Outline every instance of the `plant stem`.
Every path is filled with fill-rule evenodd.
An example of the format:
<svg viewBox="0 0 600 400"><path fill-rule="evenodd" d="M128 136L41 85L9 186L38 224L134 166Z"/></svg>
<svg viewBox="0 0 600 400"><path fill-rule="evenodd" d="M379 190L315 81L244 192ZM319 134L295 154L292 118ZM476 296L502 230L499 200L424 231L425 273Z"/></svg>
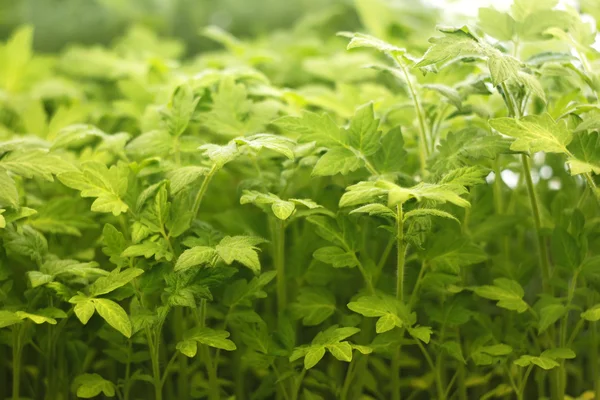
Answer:
<svg viewBox="0 0 600 400"><path fill-rule="evenodd" d="M150 350L150 354L153 374L153 382L155 389L155 400L162 400L162 380L160 371L159 348L158 341L158 337L155 338L156 342L152 336L152 332L148 326L146 329L146 336Z"/></svg>
<svg viewBox="0 0 600 400"><path fill-rule="evenodd" d="M355 374L357 360L356 362L356 357L353 357L348 368L346 372L346 375L344 380L340 397L341 400L347 400L350 387Z"/></svg>
<svg viewBox="0 0 600 400"><path fill-rule="evenodd" d="M403 213L402 204L397 204L396 209L397 214L396 216L397 220L396 225L397 230L396 234L397 246L397 274L396 297L400 302L403 302L404 282L405 266L406 248L406 244L404 238Z"/></svg>
<svg viewBox="0 0 600 400"><path fill-rule="evenodd" d="M401 400L400 375L400 361L401 347L397 348L392 356L391 365L391 388L392 400ZM404 330L401 331L404 332Z"/></svg>
<svg viewBox="0 0 600 400"><path fill-rule="evenodd" d="M218 170L216 165L213 165L205 177L199 190L195 198L193 206L193 215L195 219L197 215L203 198L207 190L209 184L212 178L217 171Z"/></svg>
<svg viewBox="0 0 600 400"><path fill-rule="evenodd" d="M407 68L400 60L396 59L398 65L402 71L415 109L419 126L419 157L421 177L424 177L426 173L426 167L427 159L429 156L427 126L425 120L425 114L423 110L412 81L411 76L408 72Z"/></svg>
<svg viewBox="0 0 600 400"><path fill-rule="evenodd" d="M541 220L539 206L537 197L531 174L529 159L527 155L524 154L521 156L524 173L532 210L538 245L538 249L540 260L539 259L542 275L542 282L545 293L552 295L552 288L550 284L550 269L548 257L548 253L545 240L541 232Z"/></svg>
<svg viewBox="0 0 600 400"><path fill-rule="evenodd" d="M21 337L21 333L22 329L21 324L18 324L13 327L13 342L12 357L13 355L12 364L12 400L20 400L20 390L21 368L22 344Z"/></svg>
<svg viewBox="0 0 600 400"><path fill-rule="evenodd" d="M277 275L276 276L277 306L278 314L281 315L285 310L287 303L287 293L285 269L285 222L275 217L273 222L274 230L273 228L274 263Z"/></svg>
<svg viewBox="0 0 600 400"><path fill-rule="evenodd" d="M436 390L438 394L438 400L445 400L445 392L443 388L443 384L442 383L440 370L436 366L431 358L431 357L425 348L419 340L420 339L415 339L415 342L421 351L427 363L431 369L435 377Z"/></svg>

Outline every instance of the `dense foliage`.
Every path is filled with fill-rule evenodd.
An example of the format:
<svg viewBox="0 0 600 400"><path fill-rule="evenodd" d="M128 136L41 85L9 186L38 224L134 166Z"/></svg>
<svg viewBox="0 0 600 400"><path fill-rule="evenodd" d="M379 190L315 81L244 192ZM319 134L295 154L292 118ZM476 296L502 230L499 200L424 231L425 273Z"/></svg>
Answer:
<svg viewBox="0 0 600 400"><path fill-rule="evenodd" d="M425 43L434 26L423 26L424 16L408 21L387 9L356 5L366 33L329 32L338 9L309 16L290 29L253 40L241 40L213 26L201 32L224 49L181 60L183 45L138 26L108 47L72 47L55 56L31 52L32 27L19 28L0 50L0 398L60 400L74 398L163 399L469 399L600 398L600 197L595 174L600 173L600 54L594 48L596 2L586 2L588 15L569 7L556 8L556 0L516 0L508 13L482 7L473 26L442 27Z"/></svg>

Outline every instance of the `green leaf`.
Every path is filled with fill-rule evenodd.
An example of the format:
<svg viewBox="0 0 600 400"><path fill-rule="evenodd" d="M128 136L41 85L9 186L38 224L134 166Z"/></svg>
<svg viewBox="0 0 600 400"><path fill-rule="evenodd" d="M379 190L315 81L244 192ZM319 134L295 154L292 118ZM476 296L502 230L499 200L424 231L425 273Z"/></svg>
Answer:
<svg viewBox="0 0 600 400"><path fill-rule="evenodd" d="M489 35L501 41L508 41L512 39L515 32L515 21L509 14L495 10L494 8L483 7L479 9L479 26Z"/></svg>
<svg viewBox="0 0 600 400"><path fill-rule="evenodd" d="M516 20L523 21L527 16L532 15L539 11L550 10L558 4L558 0L514 0L514 1L511 7L511 12Z"/></svg>
<svg viewBox="0 0 600 400"><path fill-rule="evenodd" d="M401 128L396 126L381 137L381 144L378 151L371 156L372 162L377 170L382 173L387 173L400 172L405 164L407 152L404 147L404 140Z"/></svg>
<svg viewBox="0 0 600 400"><path fill-rule="evenodd" d="M547 330L551 325L555 324L558 320L564 316L567 311L567 309L564 305L560 304L553 304L542 308L540 311L540 318L538 324L538 333L540 334Z"/></svg>
<svg viewBox="0 0 600 400"><path fill-rule="evenodd" d="M325 354L325 350L326 351L324 347L317 347L319 348L312 349L307 352L304 359L304 368L308 370L309 369L313 367L322 359Z"/></svg>
<svg viewBox="0 0 600 400"><path fill-rule="evenodd" d="M421 208L413 210L404 213L404 221L410 218L428 216L432 216L450 219L454 220L460 223L460 221L455 217L453 215L441 210L428 208Z"/></svg>
<svg viewBox="0 0 600 400"><path fill-rule="evenodd" d="M546 350L539 356L554 359L572 359L576 357L576 353L572 350L568 348L554 348Z"/></svg>
<svg viewBox="0 0 600 400"><path fill-rule="evenodd" d="M180 136L186 129L194 112L200 98L195 96L191 88L188 84L183 84L175 89L168 108L162 111L162 117L167 129L172 136Z"/></svg>
<svg viewBox="0 0 600 400"><path fill-rule="evenodd" d="M260 270L260 262L258 256L258 250L257 245L266 242L266 240L257 237L241 236L225 236L215 248L218 254L226 264L230 264L235 261L236 261L249 268L257 274Z"/></svg>
<svg viewBox="0 0 600 400"><path fill-rule="evenodd" d="M600 174L600 132L595 132L588 133L582 132L575 135L568 148L572 155L567 161L571 175L575 175L585 173L589 173Z"/></svg>
<svg viewBox="0 0 600 400"><path fill-rule="evenodd" d="M559 226L556 226L552 234L551 249L553 260L556 265L573 270L579 266L581 262L580 255L580 250L576 240L567 230Z"/></svg>
<svg viewBox="0 0 600 400"><path fill-rule="evenodd" d="M342 343L337 343L326 346L326 349L338 360L346 362L350 362L352 359L352 346L347 342L340 342Z"/></svg>
<svg viewBox="0 0 600 400"><path fill-rule="evenodd" d="M238 139L239 142L245 144L252 149L259 150L265 148L281 154L291 160L295 158L293 149L295 142L288 138L270 134L260 133L247 137Z"/></svg>
<svg viewBox="0 0 600 400"><path fill-rule="evenodd" d="M391 218L395 218L397 217L396 213L389 208L382 204L374 203L370 204L367 204L351 211L350 214L359 213L366 213L372 216L379 216ZM347 198L343 201L348 201L348 196Z"/></svg>
<svg viewBox="0 0 600 400"><path fill-rule="evenodd" d="M524 292L521 286L515 281L504 278L499 278L494 280L494 286L487 285L473 288L473 291L478 295L485 298L497 301L498 306L509 310L513 310L519 313L525 312L528 308L527 302L523 301Z"/></svg>
<svg viewBox="0 0 600 400"><path fill-rule="evenodd" d="M289 116L283 117L275 121L275 124L285 131L301 135L299 139L302 142L315 142L320 146L324 146L329 147L347 143L342 131L328 114L318 114L306 111L299 117L293 117Z"/></svg>
<svg viewBox="0 0 600 400"><path fill-rule="evenodd" d="M428 344L430 340L430 338L433 333L432 329L431 327L423 326L418 326L413 328L409 326L408 330L409 334L416 339L420 340L425 343Z"/></svg>
<svg viewBox="0 0 600 400"><path fill-rule="evenodd" d="M111 224L105 224L103 229L102 236L105 247L101 248L104 254L110 257L110 261L118 266L124 266L125 260L121 255L127 246L126 245L126 240L123 234L119 231Z"/></svg>
<svg viewBox="0 0 600 400"><path fill-rule="evenodd" d="M199 265L210 264L214 264L217 251L213 248L205 246L197 246L190 249L184 251L178 259L175 266L175 271L182 271Z"/></svg>
<svg viewBox="0 0 600 400"><path fill-rule="evenodd" d="M355 267L357 264L356 258L354 254L336 246L327 246L318 249L313 253L313 257L318 260L327 264L331 265L335 268L351 267Z"/></svg>
<svg viewBox="0 0 600 400"><path fill-rule="evenodd" d="M212 347L219 349L230 351L236 350L236 344L227 338L230 336L229 332L222 330L216 330L205 327L200 328L195 328L185 333L183 338L187 341L193 341Z"/></svg>
<svg viewBox="0 0 600 400"><path fill-rule="evenodd" d="M294 318L301 319L304 326L312 326L319 325L330 317L336 311L335 298L331 292L323 288L316 287L312 288L302 288L295 302L290 305L290 309Z"/></svg>
<svg viewBox="0 0 600 400"><path fill-rule="evenodd" d="M0 328L3 328L18 324L22 322L22 318L19 317L19 316L12 312L4 310L0 310Z"/></svg>
<svg viewBox="0 0 600 400"><path fill-rule="evenodd" d="M442 349L448 353L451 357L464 364L466 364L466 361L463 355L462 349L460 344L458 342L454 341L447 341L449 342L444 342L441 346Z"/></svg>
<svg viewBox="0 0 600 400"><path fill-rule="evenodd" d="M361 33L343 32L339 32L338 35L346 37L351 39L347 47L348 50L356 48L372 48L384 53L394 56L397 55L403 55L406 51L406 49L401 48L372 36L365 34Z"/></svg>
<svg viewBox="0 0 600 400"><path fill-rule="evenodd" d="M155 240L147 240L140 244L133 245L126 248L121 255L123 257L142 257L149 258L154 257L158 261L164 258L168 261L173 260L173 255L169 248L168 244L162 237Z"/></svg>
<svg viewBox="0 0 600 400"><path fill-rule="evenodd" d="M513 57L502 53L494 49L489 55L488 60L488 65L494 86L499 85L509 79L518 77L521 64L520 61Z"/></svg>
<svg viewBox="0 0 600 400"><path fill-rule="evenodd" d="M111 166L109 170L104 164L94 161L83 163L81 172L67 172L63 173L58 176L59 180L68 187L81 191L81 197L95 197L96 199L93 203L91 209L96 212L110 212L116 216L128 211L129 207L123 200L128 186L127 171L124 167L118 166Z"/></svg>
<svg viewBox="0 0 600 400"><path fill-rule="evenodd" d="M581 318L590 321L594 322L600 320L600 304L596 304L598 305L595 305L591 308L581 313Z"/></svg>
<svg viewBox="0 0 600 400"><path fill-rule="evenodd" d="M380 146L380 140L381 134L379 131L379 120L375 118L373 106L373 103L367 103L357 109L347 131L348 137L349 145L357 149L365 156L369 156L377 152Z"/></svg>
<svg viewBox="0 0 600 400"><path fill-rule="evenodd" d="M96 299L91 299L97 312L108 324L128 338L131 337L132 331L132 326L128 315L122 307L114 301L106 299L94 298Z"/></svg>
<svg viewBox="0 0 600 400"><path fill-rule="evenodd" d="M0 205L6 205L11 206L14 208L18 207L19 203L19 194L15 183L6 170L0 168Z"/></svg>
<svg viewBox="0 0 600 400"><path fill-rule="evenodd" d="M403 305L394 299L389 297L369 296L361 296L358 300L348 303L348 308L353 311L367 317L380 317L376 325L376 329L377 333L382 333L397 327L410 326L414 324L414 314L410 314Z"/></svg>
<svg viewBox="0 0 600 400"><path fill-rule="evenodd" d="M444 37L438 37L430 38L429 41L432 45L415 65L415 67L423 67L439 63L460 57L465 57L482 54L482 48L479 43L477 38L472 35L467 29L457 29L455 30L442 30Z"/></svg>
<svg viewBox="0 0 600 400"><path fill-rule="evenodd" d="M543 357L538 357L527 355L523 355L518 359L513 362L519 366L524 367L528 366L532 364L536 365L541 368L545 370L549 370L559 366L560 364L554 360L549 358Z"/></svg>
<svg viewBox="0 0 600 400"><path fill-rule="evenodd" d="M24 152L13 152L6 156L0 159L0 170L3 169L26 178L38 177L49 181L53 181L53 175L57 175L65 173L70 173L76 169L64 159L45 150L39 149L35 149Z"/></svg>
<svg viewBox="0 0 600 400"><path fill-rule="evenodd" d="M90 295L94 297L106 294L126 285L139 276L144 273L144 270L137 268L129 268L121 271L117 268L105 277L98 278L89 288Z"/></svg>
<svg viewBox="0 0 600 400"><path fill-rule="evenodd" d="M572 134L563 119L557 122L548 114L546 113L541 115L532 115L524 117L520 119L506 118L499 118L490 120L490 125L502 134L516 138L511 146L511 150L530 152L534 153L539 151L543 151L553 153L563 153L568 154L567 145L572 141Z"/></svg>
<svg viewBox="0 0 600 400"><path fill-rule="evenodd" d="M199 148L211 161L215 166L218 170L226 164L234 160L239 155L239 151L235 141L230 141L227 145L223 145L207 144L200 146Z"/></svg>
<svg viewBox="0 0 600 400"><path fill-rule="evenodd" d="M86 325L91 317L92 317L95 311L95 306L92 299L87 298L77 302L74 307L74 312L75 314L82 324Z"/></svg>
<svg viewBox="0 0 600 400"><path fill-rule="evenodd" d="M185 340L178 343L177 342L176 348L177 350L188 357L192 358L196 356L197 352L197 342L194 340Z"/></svg>
<svg viewBox="0 0 600 400"><path fill-rule="evenodd" d="M102 393L106 397L115 397L115 387L113 383L103 378L95 373L93 374L83 374L75 378L73 384L77 389L77 396L81 398L92 398L98 396Z"/></svg>
<svg viewBox="0 0 600 400"><path fill-rule="evenodd" d="M340 173L345 175L360 168L363 164L362 159L358 157L358 155L350 149L343 147L335 147L323 155L319 160L315 166L312 173L315 176L331 176Z"/></svg>
<svg viewBox="0 0 600 400"><path fill-rule="evenodd" d="M170 186L171 194L174 195L193 184L198 178L205 175L208 171L207 167L191 166L184 167L178 168L168 173L167 176L170 182Z"/></svg>

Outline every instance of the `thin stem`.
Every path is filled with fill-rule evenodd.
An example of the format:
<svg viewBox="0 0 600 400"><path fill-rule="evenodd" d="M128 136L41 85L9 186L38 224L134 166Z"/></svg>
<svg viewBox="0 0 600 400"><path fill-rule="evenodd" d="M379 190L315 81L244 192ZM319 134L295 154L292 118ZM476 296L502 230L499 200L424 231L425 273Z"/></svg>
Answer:
<svg viewBox="0 0 600 400"><path fill-rule="evenodd" d="M396 59L397 63L404 75L406 82L415 109L419 126L419 150L420 148L419 157L421 177L424 177L426 173L426 163L429 156L427 125L425 121L425 114L422 108L410 75L408 72L407 68L401 61Z"/></svg>
<svg viewBox="0 0 600 400"><path fill-rule="evenodd" d="M524 377L521 382L517 395L518 400L523 400L526 387L529 376L533 368L533 364L529 365L524 376Z"/></svg>
<svg viewBox="0 0 600 400"><path fill-rule="evenodd" d="M13 327L13 347L12 372L13 376L12 393L12 400L20 400L20 390L21 368L21 356L22 351L21 332L22 328L19 323Z"/></svg>
<svg viewBox="0 0 600 400"><path fill-rule="evenodd" d="M437 391L439 400L443 400L445 394L441 380L441 375L435 365L431 357L425 348L419 340L415 338L415 342L421 351L427 363L431 369L435 376L436 390Z"/></svg>
<svg viewBox="0 0 600 400"><path fill-rule="evenodd" d="M418 293L424 277L425 272L427 268L427 265L425 261L422 261L421 266L418 277L410 297L409 304L409 309L413 308L418 298Z"/></svg>
<svg viewBox="0 0 600 400"><path fill-rule="evenodd" d="M277 298L277 306L278 314L281 315L285 310L287 303L287 293L285 267L285 222L277 218L276 217L273 223L274 227L273 237L274 253L274 262L277 275L276 276Z"/></svg>
<svg viewBox="0 0 600 400"><path fill-rule="evenodd" d="M348 392L350 388L355 374L356 368L356 357L353 357L349 366L346 372L346 375L344 380L340 397L341 400L347 400L348 396Z"/></svg>
<svg viewBox="0 0 600 400"><path fill-rule="evenodd" d="M291 400L297 400L299 396L300 390L302 386L303 381L306 374L307 370L303 368L301 373L297 380L296 386L295 387L292 393Z"/></svg>
<svg viewBox="0 0 600 400"><path fill-rule="evenodd" d="M158 338L157 336L155 341L152 336L152 332L148 326L146 329L146 336L150 352L151 361L153 374L153 382L155 389L155 400L162 400L162 385L160 367Z"/></svg>
<svg viewBox="0 0 600 400"><path fill-rule="evenodd" d="M392 400L401 400L400 377L400 360L401 348L399 347L394 353L392 356L391 365L391 375L392 373L391 380L392 378L391 384Z"/></svg>
<svg viewBox="0 0 600 400"><path fill-rule="evenodd" d="M537 238L540 261L539 259L542 275L542 282L545 293L552 295L552 288L550 284L550 267L548 257L548 252L546 246L546 242L541 232L541 222L540 211L537 197L531 174L529 159L527 155L523 154L522 157L522 161L526 183L530 200Z"/></svg>
<svg viewBox="0 0 600 400"><path fill-rule="evenodd" d="M207 190L209 184L212 178L218 169L216 165L213 165L205 177L199 190L195 198L193 206L193 213L194 219L197 215L203 198Z"/></svg>
<svg viewBox="0 0 600 400"><path fill-rule="evenodd" d="M406 250L406 244L404 239L403 212L402 205L401 203L396 206L396 219L397 217L396 226L397 230L396 234L397 246L397 274L396 297L401 303L403 301L404 285L405 264Z"/></svg>

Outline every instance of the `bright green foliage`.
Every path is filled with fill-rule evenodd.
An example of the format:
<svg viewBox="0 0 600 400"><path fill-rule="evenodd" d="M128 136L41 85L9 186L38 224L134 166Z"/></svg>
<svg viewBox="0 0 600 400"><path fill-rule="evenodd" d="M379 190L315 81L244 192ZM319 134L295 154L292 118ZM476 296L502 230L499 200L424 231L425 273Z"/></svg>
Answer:
<svg viewBox="0 0 600 400"><path fill-rule="evenodd" d="M31 399L116 398L123 400L146 399L421 400L600 398L600 191L597 184L600 171L600 54L595 43L600 12L594 1L581 1L581 11L552 0L515 0L509 9L481 8L470 25L434 29L442 15L417 1L356 0L330 7L323 0L317 14L302 18L292 27L239 38L219 27L200 27L201 41L209 43L212 50L198 52L147 28L156 18L145 13L147 2L101 1L97 6L120 10L115 22L132 15L141 23L107 46L67 46L59 52L38 54L31 46L43 42L44 31L27 26L16 29L0 48L0 398ZM274 8L297 10L306 2L272 2Z"/></svg>

